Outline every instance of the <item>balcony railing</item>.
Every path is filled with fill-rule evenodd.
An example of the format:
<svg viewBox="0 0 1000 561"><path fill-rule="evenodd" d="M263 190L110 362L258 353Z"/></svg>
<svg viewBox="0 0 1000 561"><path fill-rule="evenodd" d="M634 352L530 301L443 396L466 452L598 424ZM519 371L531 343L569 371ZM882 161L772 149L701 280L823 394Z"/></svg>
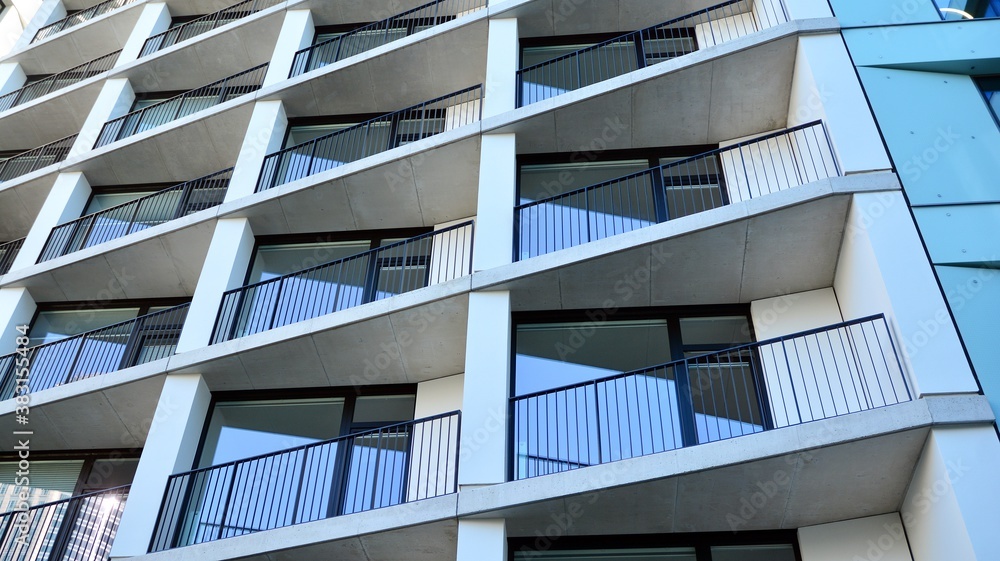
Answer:
<svg viewBox="0 0 1000 561"><path fill-rule="evenodd" d="M94 147L97 148L167 123L258 90L262 85L268 64L266 63L234 75L132 112L108 122L104 125Z"/></svg>
<svg viewBox="0 0 1000 561"><path fill-rule="evenodd" d="M52 230L39 259L39 263L115 239L221 204L228 188L233 169L228 169L177 185L160 191L80 218L58 226Z"/></svg>
<svg viewBox="0 0 1000 561"><path fill-rule="evenodd" d="M211 340L213 344L257 333L383 299L431 285L445 282L471 273L473 223L467 222L314 267L229 291L224 294Z"/></svg>
<svg viewBox="0 0 1000 561"><path fill-rule="evenodd" d="M143 57L176 44L236 21L283 2L283 0L247 0L171 28L146 40L138 57Z"/></svg>
<svg viewBox="0 0 1000 561"><path fill-rule="evenodd" d="M0 514L0 528L4 529L0 543L0 559L12 561L107 560L131 486L123 486L102 491L76 496L64 500L33 507L22 513L17 511Z"/></svg>
<svg viewBox="0 0 1000 561"><path fill-rule="evenodd" d="M456 489L460 412L453 413L397 424L273 453L170 476L149 551L154 552L395 505L454 493Z"/></svg>
<svg viewBox="0 0 1000 561"><path fill-rule="evenodd" d="M167 357L174 353L190 303L180 305L57 341L28 348L26 353L30 366L29 384L31 391L35 392ZM16 364L21 355L16 352L0 357L0 400L12 399L18 386L15 379Z"/></svg>
<svg viewBox="0 0 1000 561"><path fill-rule="evenodd" d="M511 398L514 446L512 478L522 479L671 450L901 403L912 399L900 361L883 314L705 354L636 371Z"/></svg>
<svg viewBox="0 0 1000 561"><path fill-rule="evenodd" d="M67 157L77 136L75 134L64 138L16 155L0 162L0 182L9 180L32 172L62 161Z"/></svg>
<svg viewBox="0 0 1000 561"><path fill-rule="evenodd" d="M364 26L296 52L290 72L289 78L317 69L446 22L486 7L486 0L437 0L377 22Z"/></svg>
<svg viewBox="0 0 1000 561"><path fill-rule="evenodd" d="M669 220L840 175L833 148L822 122L816 121L597 184L515 206L515 245L517 258L525 259L642 228Z"/></svg>
<svg viewBox="0 0 1000 561"><path fill-rule="evenodd" d="M268 155L264 160L255 192L259 192L331 169L406 144L478 121L481 117L482 86L479 85L360 123Z"/></svg>
<svg viewBox="0 0 1000 561"><path fill-rule="evenodd" d="M11 108L31 101L58 90L100 74L110 69L115 63L121 51L116 51L85 63L29 84L19 89L0 96L0 111L5 111Z"/></svg>
<svg viewBox="0 0 1000 561"><path fill-rule="evenodd" d="M137 0L107 0L89 8L79 11L64 18L39 29L32 40L32 43L45 39L64 30L83 23L124 6L132 3Z"/></svg>
<svg viewBox="0 0 1000 561"><path fill-rule="evenodd" d="M0 275L6 274L10 269L22 246L25 238L21 238L0 244Z"/></svg>
<svg viewBox="0 0 1000 561"><path fill-rule="evenodd" d="M518 106L527 105L600 82L708 47L732 40L789 21L781 0L732 0L644 29L626 34L522 69L517 73L518 87Z"/></svg>

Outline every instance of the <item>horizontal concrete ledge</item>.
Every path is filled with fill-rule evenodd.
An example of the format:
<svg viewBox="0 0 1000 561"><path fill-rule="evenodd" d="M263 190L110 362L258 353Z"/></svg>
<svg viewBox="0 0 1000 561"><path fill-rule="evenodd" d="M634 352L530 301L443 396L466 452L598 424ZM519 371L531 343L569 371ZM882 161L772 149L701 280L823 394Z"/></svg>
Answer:
<svg viewBox="0 0 1000 561"><path fill-rule="evenodd" d="M426 552L427 544L438 542L440 549L454 551L457 503L457 495L452 494L359 513L352 514L179 548L130 558L145 561L219 561L235 559L370 559L443 559L419 553ZM354 552L361 553L360 557L353 556Z"/></svg>
<svg viewBox="0 0 1000 561"><path fill-rule="evenodd" d="M597 489L606 490L637 485L712 470L791 455L938 425L983 424L993 422L993 415L985 397L977 395L927 397L909 402L750 435L539 477L492 486L461 490L459 497L458 512L460 517L489 517L514 507L584 495ZM897 476L909 478L909 472Z"/></svg>

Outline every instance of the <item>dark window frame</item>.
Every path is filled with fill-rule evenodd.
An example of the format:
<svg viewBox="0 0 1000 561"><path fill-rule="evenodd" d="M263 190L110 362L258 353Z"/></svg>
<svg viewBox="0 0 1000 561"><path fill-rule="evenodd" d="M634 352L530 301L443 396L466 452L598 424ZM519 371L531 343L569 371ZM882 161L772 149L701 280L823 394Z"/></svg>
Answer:
<svg viewBox="0 0 1000 561"><path fill-rule="evenodd" d="M112 487L86 484L94 473L94 464L98 461L111 460L139 460L142 452L141 448L113 448L107 449L56 451L31 451L31 457L33 461L66 461L83 460L84 462L73 491L72 496L104 490ZM21 458L14 452L1 452L0 457L0 462L18 462Z"/></svg>
<svg viewBox="0 0 1000 561"><path fill-rule="evenodd" d="M580 48L585 49L604 42L638 31L638 28L624 31L582 34L541 36L535 37L524 37L519 39L518 54L518 70L523 69L524 65L523 57L525 49L577 45L586 45ZM696 34L694 28L676 28L671 31L678 33L676 38L691 38L696 40Z"/></svg>
<svg viewBox="0 0 1000 561"><path fill-rule="evenodd" d="M991 91L993 95L1000 96L1000 75L984 75L973 77L974 83L979 91L988 111L989 111L998 127L1000 129L1000 114L992 108L990 97L986 94Z"/></svg>
<svg viewBox="0 0 1000 561"><path fill-rule="evenodd" d="M802 561L797 530L758 530L742 532L717 532L609 535L563 536L555 540L546 540L548 545L539 545L540 536L524 537L507 537L508 550L507 561L514 561L516 552L560 551L570 552L574 550L595 549L629 550L638 548L673 547L691 547L695 549L698 561L711 561L710 550L712 546L791 545L796 561Z"/></svg>

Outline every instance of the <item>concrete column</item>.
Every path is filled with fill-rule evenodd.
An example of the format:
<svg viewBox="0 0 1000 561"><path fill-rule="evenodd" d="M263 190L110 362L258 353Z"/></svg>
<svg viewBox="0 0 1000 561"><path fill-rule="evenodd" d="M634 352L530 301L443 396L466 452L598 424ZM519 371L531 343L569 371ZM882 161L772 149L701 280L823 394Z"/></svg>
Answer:
<svg viewBox="0 0 1000 561"><path fill-rule="evenodd" d="M81 171L59 174L28 234L22 247L12 265L11 270L29 267L37 263L52 230L57 226L80 217L84 210L91 194L91 186Z"/></svg>
<svg viewBox="0 0 1000 561"><path fill-rule="evenodd" d="M37 32L40 28L63 18L67 15L65 8L61 0L45 0L39 3L29 2L17 2L16 7L20 13L21 19L25 29L15 43L12 51L17 51L26 48L31 42Z"/></svg>
<svg viewBox="0 0 1000 561"><path fill-rule="evenodd" d="M517 82L516 73L518 69L519 55L518 28L517 19L490 19L489 24L488 48L483 116L484 119L512 110L516 107Z"/></svg>
<svg viewBox="0 0 1000 561"><path fill-rule="evenodd" d="M996 515L997 503L1000 498L1000 480L996 475L996 466L1000 464L1000 444L992 425L932 429L911 480L901 511L902 519L907 530L914 561L934 561L944 559L951 561L967 561L995 559L1000 547L1000 535L996 528Z"/></svg>
<svg viewBox="0 0 1000 561"><path fill-rule="evenodd" d="M144 555L147 551L156 523L168 477L173 474L191 469L211 401L211 394L200 374L173 374L167 376L154 414L110 556L115 559Z"/></svg>
<svg viewBox="0 0 1000 561"><path fill-rule="evenodd" d="M507 291L475 292L469 295L469 316L466 349L465 382L463 386L462 422L459 467L459 486L499 484L506 481L507 461L507 409L509 390L511 331L510 297Z"/></svg>
<svg viewBox="0 0 1000 561"><path fill-rule="evenodd" d="M26 76L19 63L12 62L0 63L0 96L21 88L26 83Z"/></svg>
<svg viewBox="0 0 1000 561"><path fill-rule="evenodd" d="M67 160L87 152L92 149L105 123L110 120L127 113L134 101L135 95L128 78L115 78L106 81L79 133L69 153Z"/></svg>
<svg viewBox="0 0 1000 561"><path fill-rule="evenodd" d="M505 519L459 519L458 524L457 551L456 561L507 561L507 546L505 524Z"/></svg>
<svg viewBox="0 0 1000 561"><path fill-rule="evenodd" d="M473 258L473 271L479 271L512 263L513 253L514 217L513 211L516 200L517 169L516 162L516 143L514 134L495 134L482 136L476 227Z"/></svg>
<svg viewBox="0 0 1000 561"><path fill-rule="evenodd" d="M254 193L264 159L266 155L281 149L287 125L287 119L281 101L261 101L256 103L237 160L230 185L225 197L225 203Z"/></svg>
<svg viewBox="0 0 1000 561"><path fill-rule="evenodd" d="M800 528L798 532L799 546L802 561L832 561L849 560L912 561L905 531L897 513L881 515Z"/></svg>
<svg viewBox="0 0 1000 561"><path fill-rule="evenodd" d="M223 293L227 290L241 286L245 276L247 267L251 259L254 245L254 236L247 218L232 218L218 221L193 297L176 350L179 353L203 347L208 345L221 302Z"/></svg>
<svg viewBox="0 0 1000 561"><path fill-rule="evenodd" d="M168 6L164 3L150 3L145 5L115 64L116 68L137 60L144 44L148 38L167 30L171 22L171 16Z"/></svg>
<svg viewBox="0 0 1000 561"><path fill-rule="evenodd" d="M311 45L315 34L315 28L310 10L291 10L286 12L276 45L263 84L264 88L287 79L290 72L296 51L303 49Z"/></svg>
<svg viewBox="0 0 1000 561"><path fill-rule="evenodd" d="M26 287L0 288L0 329L0 356L16 351L16 338L21 335L15 328L20 325L29 325L33 318L37 305Z"/></svg>

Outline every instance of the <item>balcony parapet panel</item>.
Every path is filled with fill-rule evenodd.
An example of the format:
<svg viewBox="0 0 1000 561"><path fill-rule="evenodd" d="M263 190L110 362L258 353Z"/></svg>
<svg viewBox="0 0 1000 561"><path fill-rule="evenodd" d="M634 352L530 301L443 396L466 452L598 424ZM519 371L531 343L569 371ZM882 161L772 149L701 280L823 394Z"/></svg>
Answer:
<svg viewBox="0 0 1000 561"><path fill-rule="evenodd" d="M44 96L50 93L98 75L111 69L115 63L121 51L115 51L80 65L47 77L43 79L25 86L19 89L0 96L0 112L2 112Z"/></svg>
<svg viewBox="0 0 1000 561"><path fill-rule="evenodd" d="M208 32L281 3L285 0L246 0L223 9L171 28L146 40L139 54L140 58Z"/></svg>

